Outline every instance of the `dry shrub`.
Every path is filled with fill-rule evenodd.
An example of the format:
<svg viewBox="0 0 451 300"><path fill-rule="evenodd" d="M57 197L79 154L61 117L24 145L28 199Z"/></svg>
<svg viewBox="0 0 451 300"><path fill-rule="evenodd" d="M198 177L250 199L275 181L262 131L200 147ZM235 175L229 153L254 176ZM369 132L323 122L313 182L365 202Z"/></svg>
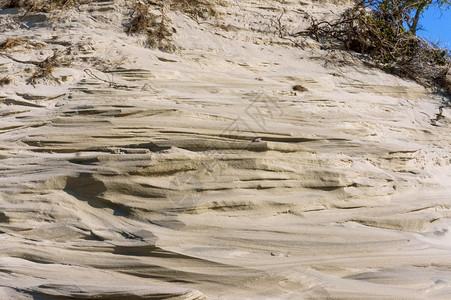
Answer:
<svg viewBox="0 0 451 300"><path fill-rule="evenodd" d="M149 2L145 3L140 1L136 1L133 6L131 18L130 22L126 26L126 30L128 34L139 33L144 33L147 37L147 42L148 46L168 52L173 52L175 49L172 39L172 35L175 30L171 26L171 21L167 15L169 7L168 2L161 2L161 4L157 4Z"/></svg>
<svg viewBox="0 0 451 300"><path fill-rule="evenodd" d="M139 33L147 34L147 42L148 46L169 52L175 51L176 47L173 41L172 37L176 30L171 26L172 22L168 15L170 10L183 12L194 19L199 22L199 18L204 19L217 15L216 11L213 7L217 4L211 0L176 0L168 1L162 0L158 1L148 0L134 0L130 21L126 25L126 31L128 34Z"/></svg>
<svg viewBox="0 0 451 300"><path fill-rule="evenodd" d="M0 9L9 8L18 8L26 12L26 14L32 12L42 12L46 13L51 12L55 10L63 10L68 9L74 7L78 5L85 4L91 2L91 0L9 0L3 1L0 5Z"/></svg>
<svg viewBox="0 0 451 300"><path fill-rule="evenodd" d="M130 22L128 24L126 30L128 34L137 33L146 33L152 25L153 21L149 11L150 10L150 6L139 1L135 2L132 13Z"/></svg>
<svg viewBox="0 0 451 300"><path fill-rule="evenodd" d="M360 5L356 5L346 11L337 19L330 21L318 21L312 18L310 32L315 38L329 48L342 48L369 55L376 66L400 76L408 77L425 86L443 89L443 81L447 72L450 59L450 53L431 44L407 31L399 27L393 26L388 22L386 16L382 16Z"/></svg>

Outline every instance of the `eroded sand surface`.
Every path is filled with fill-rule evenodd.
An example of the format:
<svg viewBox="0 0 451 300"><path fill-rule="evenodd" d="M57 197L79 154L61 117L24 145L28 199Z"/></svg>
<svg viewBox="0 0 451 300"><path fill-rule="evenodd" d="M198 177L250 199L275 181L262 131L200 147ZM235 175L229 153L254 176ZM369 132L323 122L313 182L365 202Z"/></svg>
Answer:
<svg viewBox="0 0 451 300"><path fill-rule="evenodd" d="M324 1L248 1L219 6L220 16L199 23L185 14L171 12L178 50L172 54L142 47L143 36L124 34L127 9L122 1L97 1L61 13L63 17L38 14L18 23L14 9L0 13L2 37L22 37L37 42L33 45L19 45L0 54L0 70L14 81L0 89L0 299L205 299L449 299L451 295L451 161L450 109L444 109L445 118L434 125L430 123L443 99L418 85L367 67L347 53L321 50L319 44L304 35L295 40L305 48L295 47L291 41L278 37L276 22L284 7L287 11L281 19L290 32L303 31L308 25L304 12L320 16L344 8ZM18 61L40 61L52 55L53 50L63 51L63 58L72 64L54 69L55 80L36 80L35 87L26 83L35 65ZM307 92L291 91L296 83L305 87ZM260 136L262 142L250 142Z"/></svg>

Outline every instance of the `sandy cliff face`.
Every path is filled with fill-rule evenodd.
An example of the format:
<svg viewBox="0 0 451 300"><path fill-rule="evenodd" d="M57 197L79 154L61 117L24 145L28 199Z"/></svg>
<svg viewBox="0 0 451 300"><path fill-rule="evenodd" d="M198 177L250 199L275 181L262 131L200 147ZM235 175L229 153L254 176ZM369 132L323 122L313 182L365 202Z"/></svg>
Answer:
<svg viewBox="0 0 451 300"><path fill-rule="evenodd" d="M196 20L181 12L170 12L177 51L171 54L145 48L143 35L125 35L123 27L129 12L125 1L96 1L64 12L32 13L19 19L16 9L0 12L2 41L12 37L24 40L0 52L0 71L12 81L0 89L0 233L0 298L5 299L205 299L377 299L449 299L451 292L451 224L450 109L444 108L442 120L433 121L443 100L414 83L366 67L349 53L321 50L320 45L306 36L288 37L280 32L302 33L308 25L306 13L321 16L340 11L344 7L321 1L277 1L227 2L215 17ZM43 79L35 76L38 64L57 53L58 62L51 75ZM307 90L293 91L293 85L302 86Z"/></svg>

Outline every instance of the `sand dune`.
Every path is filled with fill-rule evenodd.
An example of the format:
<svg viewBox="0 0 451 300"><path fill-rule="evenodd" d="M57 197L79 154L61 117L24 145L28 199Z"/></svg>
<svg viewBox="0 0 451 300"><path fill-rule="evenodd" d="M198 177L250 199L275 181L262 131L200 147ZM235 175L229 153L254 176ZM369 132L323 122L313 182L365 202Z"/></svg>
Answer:
<svg viewBox="0 0 451 300"><path fill-rule="evenodd" d="M319 44L304 34L291 41L278 35L276 22L285 8L281 21L290 33L307 29L306 13L327 18L345 8L347 1L222 1L216 16L199 21L182 12L170 11L177 51L170 53L144 47L144 35L127 35L123 28L130 15L127 1L96 1L54 14L32 13L21 19L16 9L7 9L0 13L1 40L14 37L29 41L0 52L0 71L13 81L0 89L0 241L0 299L429 299L448 299L451 294L451 255L449 231L451 224L451 164L450 110L445 108L442 121L430 123L443 99L415 83L367 67L351 53L322 50ZM56 51L61 51L61 63L48 78L27 84L35 66L31 61L42 61ZM293 91L293 85L302 85L306 91Z"/></svg>

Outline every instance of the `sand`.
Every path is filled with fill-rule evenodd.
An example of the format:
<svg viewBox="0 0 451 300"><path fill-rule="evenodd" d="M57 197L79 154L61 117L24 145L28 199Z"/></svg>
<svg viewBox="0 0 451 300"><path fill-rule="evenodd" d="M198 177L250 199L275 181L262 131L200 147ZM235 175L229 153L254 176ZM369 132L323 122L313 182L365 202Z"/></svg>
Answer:
<svg viewBox="0 0 451 300"><path fill-rule="evenodd" d="M9 76L13 82L0 88L0 299L416 299L449 299L451 294L451 210L451 110L443 109L444 119L431 123L443 99L420 85L367 66L351 52L323 50L320 44L303 33L292 41L279 35L278 18L286 32L303 32L309 26L305 14L328 18L346 8L347 1L260 1L226 1L227 5L217 7L218 16L198 21L183 12L170 12L177 50L172 54L145 47L144 35L128 35L123 31L130 12L125 1L96 1L66 11L49 14L36 13L18 21L16 9L0 12L1 41L13 36L32 41L0 52L0 73ZM53 77L26 84L36 67L28 61L42 61L56 51L61 51L61 64L53 70ZM306 88L294 92L295 84Z"/></svg>

